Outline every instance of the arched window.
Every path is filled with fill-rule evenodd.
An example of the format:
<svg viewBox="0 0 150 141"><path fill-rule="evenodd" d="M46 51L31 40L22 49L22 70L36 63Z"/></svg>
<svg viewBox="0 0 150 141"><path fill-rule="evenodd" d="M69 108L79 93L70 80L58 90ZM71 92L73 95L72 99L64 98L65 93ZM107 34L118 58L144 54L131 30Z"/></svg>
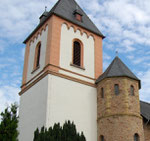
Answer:
<svg viewBox="0 0 150 141"><path fill-rule="evenodd" d="M74 41L73 46L73 63L74 65L81 66L81 45L78 41Z"/></svg>
<svg viewBox="0 0 150 141"><path fill-rule="evenodd" d="M134 136L134 141L141 141L139 139L139 135L136 133Z"/></svg>
<svg viewBox="0 0 150 141"><path fill-rule="evenodd" d="M104 98L104 88L101 88L101 98Z"/></svg>
<svg viewBox="0 0 150 141"><path fill-rule="evenodd" d="M115 83L114 88L115 95L119 95L119 86L120 85L116 84Z"/></svg>
<svg viewBox="0 0 150 141"><path fill-rule="evenodd" d="M134 95L134 86L132 84L130 87L130 93L133 97Z"/></svg>
<svg viewBox="0 0 150 141"><path fill-rule="evenodd" d="M100 141L104 141L104 136L102 134L100 137Z"/></svg>
<svg viewBox="0 0 150 141"><path fill-rule="evenodd" d="M34 68L35 70L38 66L39 68L40 62L40 57L41 47L41 43L39 42L36 47L35 50L35 55L34 64Z"/></svg>

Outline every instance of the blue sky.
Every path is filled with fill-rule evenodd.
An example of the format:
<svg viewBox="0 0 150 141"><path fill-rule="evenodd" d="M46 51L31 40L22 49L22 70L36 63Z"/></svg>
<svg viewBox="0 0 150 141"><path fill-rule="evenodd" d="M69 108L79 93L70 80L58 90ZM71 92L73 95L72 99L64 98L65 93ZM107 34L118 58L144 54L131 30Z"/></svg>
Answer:
<svg viewBox="0 0 150 141"><path fill-rule="evenodd" d="M150 7L150 0L91 0L76 0L79 4L106 37L103 41L103 63L104 71L111 62L115 56L115 52L118 51L119 52L119 56L122 60L141 80L142 84L142 88L140 91L140 99L145 101L150 102ZM21 42L31 33L31 31L35 28L39 22L39 17L44 10L46 5L49 11L57 0L12 0L1 0L0 5L0 71L0 112L9 104L19 100L18 91L19 93L21 84L25 45Z"/></svg>

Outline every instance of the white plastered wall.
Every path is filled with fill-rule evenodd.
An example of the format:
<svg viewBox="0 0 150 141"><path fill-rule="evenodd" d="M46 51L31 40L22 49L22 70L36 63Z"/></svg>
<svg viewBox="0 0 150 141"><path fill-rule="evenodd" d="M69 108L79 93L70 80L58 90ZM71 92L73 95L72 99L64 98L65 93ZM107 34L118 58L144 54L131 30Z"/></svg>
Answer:
<svg viewBox="0 0 150 141"><path fill-rule="evenodd" d="M47 101L48 83L48 76L47 76L41 80L23 94L20 98L19 115L19 126L18 128L20 133L19 134L19 141L33 141L34 132L38 126L40 129L42 126L46 126L46 117Z"/></svg>
<svg viewBox="0 0 150 141"><path fill-rule="evenodd" d="M45 66L45 57L46 53L47 39L48 30L48 26L46 26L46 30L42 30L42 33L37 35L39 36L38 37L34 39L34 43L33 40L30 45L29 58L28 66L27 75L27 81L29 81L31 79L42 70ZM41 46L40 61L40 68L37 70L32 74L32 72L34 67L34 63L35 49L37 45L40 41L41 42Z"/></svg>
<svg viewBox="0 0 150 141"><path fill-rule="evenodd" d="M91 36L88 38L86 34L87 33L83 33L83 35L81 35L79 30L78 29L75 33L73 27L70 27L70 29L68 29L66 24L62 24L61 30L61 34L60 51L60 67L61 67L70 71L72 71L89 77L94 78L95 71L94 68L95 63L94 60L94 40L92 36ZM84 54L83 59L83 67L86 69L84 70L80 69L70 65L72 62L72 51L73 39L79 39L83 44L83 50ZM60 70L61 73L66 74L72 76L72 74L64 71L62 70ZM79 76L75 76L73 77L77 77L79 78ZM80 79L84 80L83 79L81 76Z"/></svg>
<svg viewBox="0 0 150 141"><path fill-rule="evenodd" d="M76 123L77 131L79 132L83 131L84 134L87 140L85 141L97 141L97 93L96 88L95 88L79 83L59 77L55 76L49 74L48 81L48 87L47 116L46 125L47 127L51 126L55 123L61 122L61 126L66 120L74 121L75 125Z"/></svg>

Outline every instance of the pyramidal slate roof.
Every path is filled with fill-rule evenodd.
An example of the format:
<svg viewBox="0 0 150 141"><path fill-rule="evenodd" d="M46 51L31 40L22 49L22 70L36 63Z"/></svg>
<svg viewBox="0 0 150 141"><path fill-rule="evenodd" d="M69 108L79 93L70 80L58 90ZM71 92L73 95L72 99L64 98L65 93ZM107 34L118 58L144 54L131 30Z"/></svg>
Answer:
<svg viewBox="0 0 150 141"><path fill-rule="evenodd" d="M140 105L141 113L142 116L149 121L150 119L150 103L145 103L147 102L140 101Z"/></svg>
<svg viewBox="0 0 150 141"><path fill-rule="evenodd" d="M115 58L103 74L99 76L100 77L96 80L96 84L106 78L115 77L128 77L133 79L139 81L139 88L141 88L140 80L134 75L126 65L122 62L118 56L115 57Z"/></svg>
<svg viewBox="0 0 150 141"><path fill-rule="evenodd" d="M58 0L56 4L54 6L48 13L47 18L39 24L33 32L25 39L24 43L26 43L27 40L38 30L41 26L42 25L48 20L50 16L54 14L64 19L73 23L90 31L102 37L103 39L104 37L104 36L95 25L84 12L81 8L75 1L76 0ZM82 20L81 22L77 20L76 19L74 15L75 10L77 10L82 16Z"/></svg>

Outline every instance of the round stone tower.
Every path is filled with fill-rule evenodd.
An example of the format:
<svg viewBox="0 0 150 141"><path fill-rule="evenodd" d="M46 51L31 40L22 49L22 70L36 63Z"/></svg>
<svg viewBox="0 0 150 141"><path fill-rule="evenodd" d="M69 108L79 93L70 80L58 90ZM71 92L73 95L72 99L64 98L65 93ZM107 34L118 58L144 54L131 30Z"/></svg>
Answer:
<svg viewBox="0 0 150 141"><path fill-rule="evenodd" d="M98 141L144 141L144 137L143 126L142 118L140 114L140 104L139 97L140 81L127 67L117 56L104 73L98 78L96 82L97 86L97 113L98 121L97 119L98 125Z"/></svg>

